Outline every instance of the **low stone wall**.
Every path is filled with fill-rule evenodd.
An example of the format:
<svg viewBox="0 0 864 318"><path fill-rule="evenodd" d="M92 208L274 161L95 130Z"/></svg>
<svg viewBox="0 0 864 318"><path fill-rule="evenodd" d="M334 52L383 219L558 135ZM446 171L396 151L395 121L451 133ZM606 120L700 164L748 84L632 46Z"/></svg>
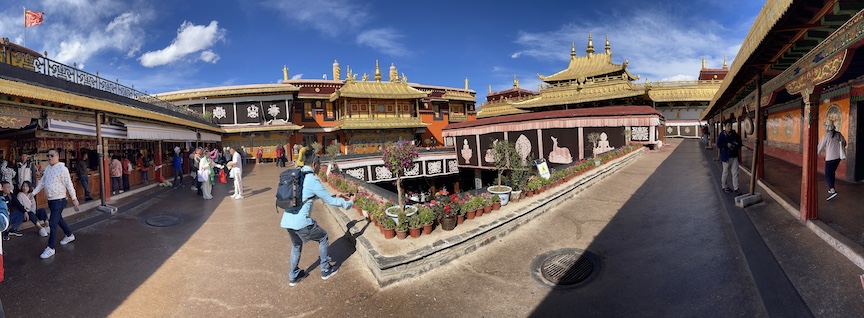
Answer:
<svg viewBox="0 0 864 318"><path fill-rule="evenodd" d="M416 276L435 269L498 239L507 235L518 228L552 209L562 202L573 197L632 162L647 150L643 147L622 157L604 164L600 167L589 171L561 185L529 198L524 199L513 205L521 205L514 209L506 207L486 217L493 221L467 223L459 226L471 227L464 231L437 231L432 234L440 237L431 243L418 247L410 246L403 241L391 240L384 241L385 244L403 244L406 248L386 255L376 247L377 238L366 237L377 233L359 235L360 228L349 215L356 212L325 205L332 216L336 219L343 231L350 231L356 238L356 251L370 270L380 286L384 287L393 283ZM369 226L366 230L375 230L374 226ZM349 222L355 226L347 228Z"/></svg>

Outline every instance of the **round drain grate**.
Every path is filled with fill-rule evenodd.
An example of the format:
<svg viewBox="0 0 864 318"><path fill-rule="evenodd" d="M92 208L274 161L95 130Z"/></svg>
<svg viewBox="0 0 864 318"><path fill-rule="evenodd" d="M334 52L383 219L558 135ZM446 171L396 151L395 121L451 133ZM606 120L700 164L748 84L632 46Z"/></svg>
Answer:
<svg viewBox="0 0 864 318"><path fill-rule="evenodd" d="M148 225L156 227L168 227L180 224L182 219L176 216L170 215L157 215L146 218L145 223Z"/></svg>
<svg viewBox="0 0 864 318"><path fill-rule="evenodd" d="M564 288L568 288L577 286L593 277L599 270L600 264L598 258L592 253L580 249L569 248L551 251L537 256L532 263L532 272L535 279L542 283L555 289Z"/></svg>

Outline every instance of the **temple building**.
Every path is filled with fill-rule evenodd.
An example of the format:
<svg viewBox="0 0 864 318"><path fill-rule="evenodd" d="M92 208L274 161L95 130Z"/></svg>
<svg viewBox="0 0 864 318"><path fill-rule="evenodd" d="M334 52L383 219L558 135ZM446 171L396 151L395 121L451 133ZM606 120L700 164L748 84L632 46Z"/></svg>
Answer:
<svg viewBox="0 0 864 318"><path fill-rule="evenodd" d="M448 124L476 119L475 92L468 88L468 78L463 89L412 83L391 63L386 80L377 60L372 74L365 73L360 76L348 65L343 76L341 65L335 60L332 66L333 78L328 80L290 79L287 67L283 67L283 82L278 84L263 84L195 89L156 94L160 98L210 117L226 131L223 144L236 147L245 146L255 153L258 147L264 147L264 158L274 158L276 146L283 145L287 150L317 142L325 146L337 141L343 154L357 154L378 153L385 142L400 140L415 140L419 145L427 147L442 147L445 143L440 131Z"/></svg>
<svg viewBox="0 0 864 318"><path fill-rule="evenodd" d="M613 63L611 46L607 35L602 53L594 50L593 36L589 34L585 55L577 55L575 42L571 44L570 58L567 68L548 76L538 75L539 80L543 81L536 92L518 87L518 81L514 76L514 87L505 91L495 92L489 91L487 102L481 105L481 111L477 114L477 118L484 118L524 113L592 107L646 105L654 108L665 117L665 130L660 135L683 137L699 137L699 128L703 123L699 116L706 108L725 77L728 70L725 60L722 68L708 68L704 57L698 80L690 81L636 82L640 77L628 71L629 60L619 64Z"/></svg>

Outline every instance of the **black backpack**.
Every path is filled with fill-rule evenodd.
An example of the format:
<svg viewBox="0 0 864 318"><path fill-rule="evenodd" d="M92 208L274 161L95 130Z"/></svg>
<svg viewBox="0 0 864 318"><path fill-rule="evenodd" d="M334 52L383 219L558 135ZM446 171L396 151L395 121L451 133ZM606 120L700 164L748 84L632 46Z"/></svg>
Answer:
<svg viewBox="0 0 864 318"><path fill-rule="evenodd" d="M279 174L279 180L276 195L276 200L277 214L279 209L283 209L287 212L291 212L296 213L304 202L302 199L303 185L306 175L310 173L310 172L301 171L301 168L296 168L292 169L288 169Z"/></svg>

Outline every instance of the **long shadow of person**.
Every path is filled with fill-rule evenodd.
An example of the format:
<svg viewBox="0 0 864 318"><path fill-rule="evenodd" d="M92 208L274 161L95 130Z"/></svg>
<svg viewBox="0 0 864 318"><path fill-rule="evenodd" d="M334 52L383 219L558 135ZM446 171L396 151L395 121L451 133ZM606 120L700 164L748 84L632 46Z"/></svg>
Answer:
<svg viewBox="0 0 864 318"><path fill-rule="evenodd" d="M346 230L344 234L330 244L329 250L329 254L332 261L337 266L341 266L356 250L356 239L365 233L365 231L371 223L366 220L366 224L356 233L352 234L351 229L364 220L351 220L346 226ZM313 270L320 265L320 257L306 269L307 273Z"/></svg>

